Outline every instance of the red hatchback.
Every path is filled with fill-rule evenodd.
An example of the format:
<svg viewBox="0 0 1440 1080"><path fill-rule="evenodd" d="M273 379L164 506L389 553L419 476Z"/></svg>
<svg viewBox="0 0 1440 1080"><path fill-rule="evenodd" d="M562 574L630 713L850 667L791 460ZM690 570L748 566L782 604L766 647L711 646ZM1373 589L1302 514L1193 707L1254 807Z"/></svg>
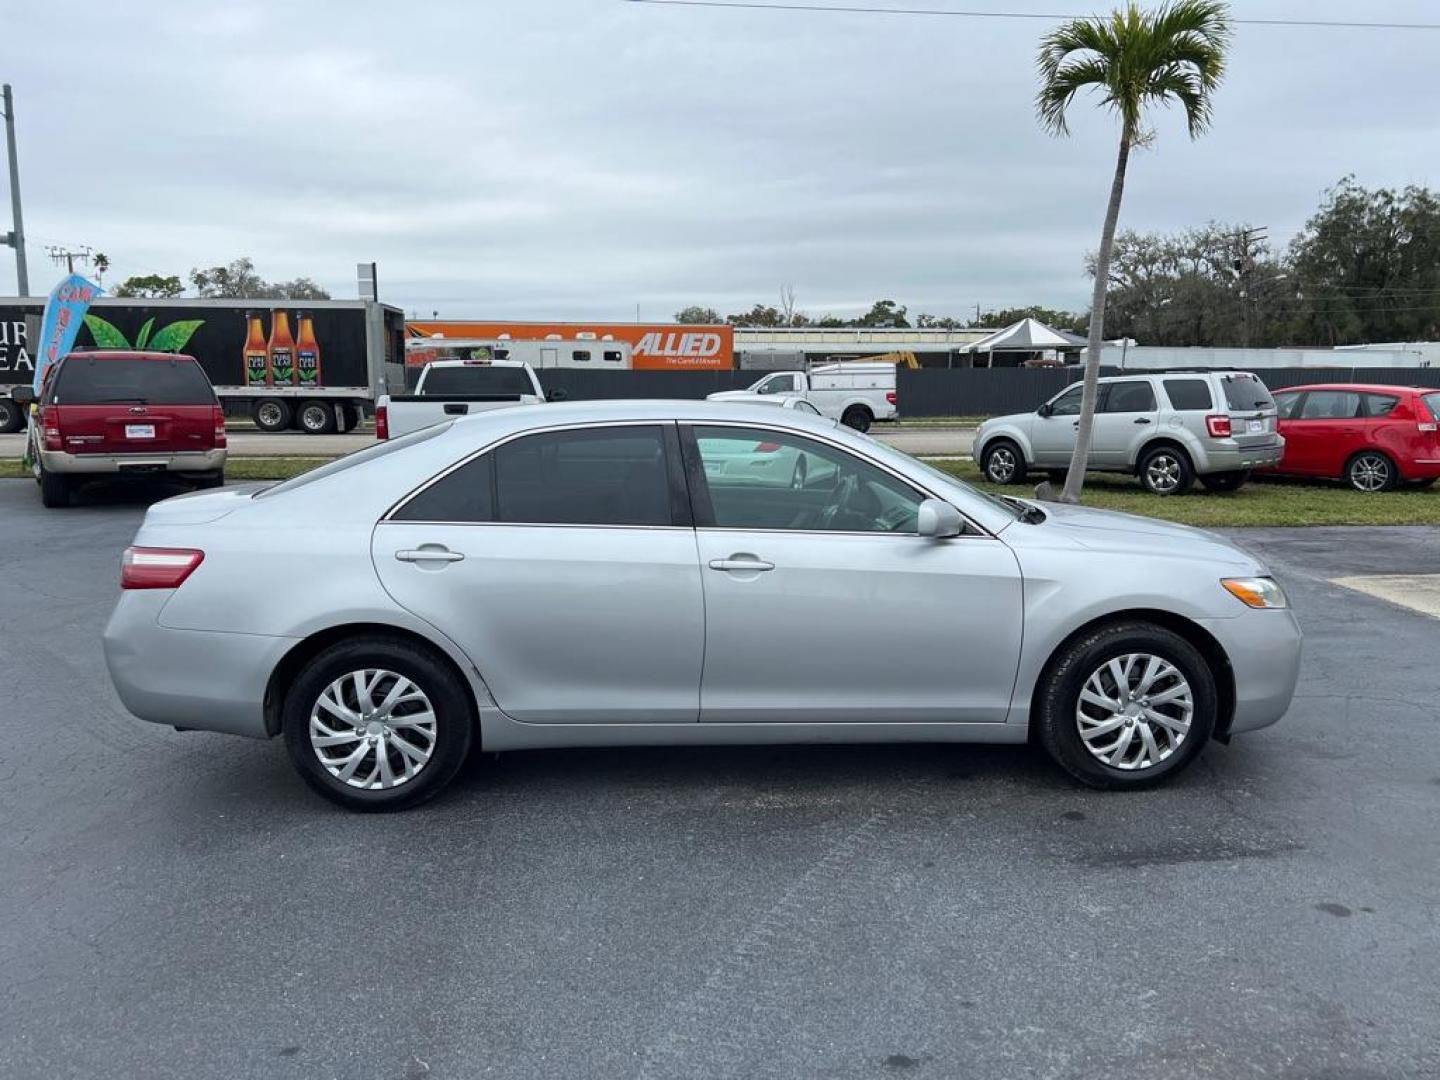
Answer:
<svg viewBox="0 0 1440 1080"><path fill-rule="evenodd" d="M46 371L30 431L30 451L45 506L68 506L73 488L84 479L100 477L138 477L169 473L208 487L223 484L226 453L224 415L208 378L194 357L167 353L105 351L84 351L67 354Z"/></svg>
<svg viewBox="0 0 1440 1080"><path fill-rule="evenodd" d="M1404 482L1428 487L1440 474L1440 389L1366 384L1325 384L1288 388L1274 394L1278 410L1278 429L1286 441L1283 461L1263 472L1342 479L1361 492L1385 492Z"/></svg>

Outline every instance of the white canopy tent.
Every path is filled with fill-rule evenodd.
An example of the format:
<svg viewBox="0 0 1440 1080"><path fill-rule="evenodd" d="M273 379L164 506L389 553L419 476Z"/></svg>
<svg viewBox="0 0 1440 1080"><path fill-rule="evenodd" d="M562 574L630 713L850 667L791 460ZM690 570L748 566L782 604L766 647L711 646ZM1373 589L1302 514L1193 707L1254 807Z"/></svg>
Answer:
<svg viewBox="0 0 1440 1080"><path fill-rule="evenodd" d="M995 353L1061 353L1082 351L1087 343L1085 339L1069 332L1056 330L1032 318L1026 318L963 347L959 350L975 356L983 353L987 357L985 366L992 366Z"/></svg>

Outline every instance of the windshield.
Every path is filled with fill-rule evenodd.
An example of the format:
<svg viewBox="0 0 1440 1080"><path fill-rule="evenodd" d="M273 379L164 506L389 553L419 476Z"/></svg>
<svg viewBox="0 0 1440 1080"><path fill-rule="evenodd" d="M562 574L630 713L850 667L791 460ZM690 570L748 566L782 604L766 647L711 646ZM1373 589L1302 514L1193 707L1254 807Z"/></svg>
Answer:
<svg viewBox="0 0 1440 1080"><path fill-rule="evenodd" d="M851 431L847 432L874 445L880 457L900 458L907 467L915 469L933 479L960 488L967 494L983 500L1001 510L1010 517L1017 520L1021 518L1024 512L1019 505L1002 497L982 490L952 474L936 467L927 462L879 441L867 434Z"/></svg>
<svg viewBox="0 0 1440 1080"><path fill-rule="evenodd" d="M397 438L378 442L368 447L351 453L291 479L259 490L254 497L267 497L284 493L303 487L315 481L320 480L429 440L445 432L454 424L451 420L426 427Z"/></svg>
<svg viewBox="0 0 1440 1080"><path fill-rule="evenodd" d="M490 395L522 396L535 394L527 369L520 367L468 366L432 367L425 374L417 392L425 396Z"/></svg>

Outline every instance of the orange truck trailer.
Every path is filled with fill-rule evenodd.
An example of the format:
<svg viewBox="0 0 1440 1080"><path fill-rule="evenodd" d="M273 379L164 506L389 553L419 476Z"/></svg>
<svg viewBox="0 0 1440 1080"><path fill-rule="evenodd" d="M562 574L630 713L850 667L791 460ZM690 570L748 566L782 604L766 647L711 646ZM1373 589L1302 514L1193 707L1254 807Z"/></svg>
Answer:
<svg viewBox="0 0 1440 1080"><path fill-rule="evenodd" d="M406 333L409 338L479 339L500 342L505 340L555 342L565 346L557 350L561 359L558 366L573 366L566 361L576 347L590 343L602 348L605 341L624 343L623 353L630 367L639 370L731 370L734 366L734 328L726 325L646 324L642 323L514 322L480 320L407 320ZM417 363L424 360L411 349Z"/></svg>

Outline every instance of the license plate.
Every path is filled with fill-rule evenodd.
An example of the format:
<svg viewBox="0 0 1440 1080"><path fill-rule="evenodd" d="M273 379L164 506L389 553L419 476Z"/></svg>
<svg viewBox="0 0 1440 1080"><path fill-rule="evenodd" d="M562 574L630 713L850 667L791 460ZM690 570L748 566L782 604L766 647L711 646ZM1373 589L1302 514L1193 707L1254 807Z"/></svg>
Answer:
<svg viewBox="0 0 1440 1080"><path fill-rule="evenodd" d="M155 436L155 428L153 424L127 424L125 427L125 437L128 439L153 439Z"/></svg>
<svg viewBox="0 0 1440 1080"><path fill-rule="evenodd" d="M1265 422L1261 420L1252 419L1247 421L1247 433L1254 434L1263 433L1265 430Z"/></svg>

